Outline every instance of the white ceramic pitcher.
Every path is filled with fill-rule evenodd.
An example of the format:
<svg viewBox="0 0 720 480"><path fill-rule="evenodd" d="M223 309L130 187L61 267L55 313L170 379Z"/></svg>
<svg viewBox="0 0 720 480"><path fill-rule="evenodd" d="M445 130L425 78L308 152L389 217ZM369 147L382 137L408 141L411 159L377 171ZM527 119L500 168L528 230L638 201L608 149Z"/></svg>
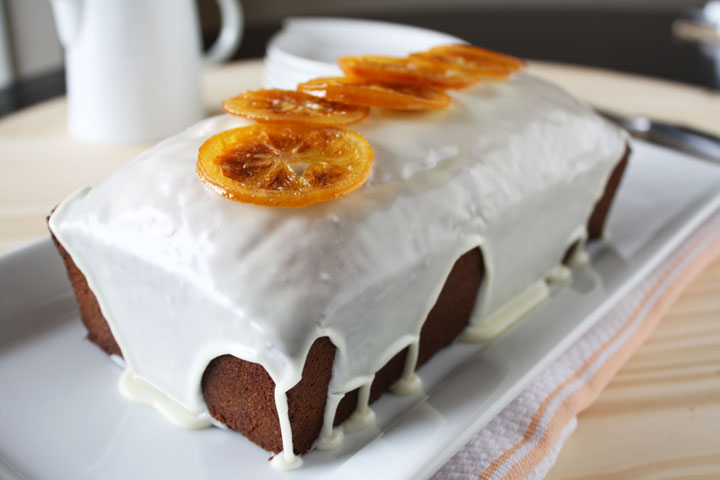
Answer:
<svg viewBox="0 0 720 480"><path fill-rule="evenodd" d="M204 115L201 94L200 76L202 63L222 61L231 55L239 44L242 31L242 11L238 0L217 0L222 16L221 34L206 56L202 55L196 0L51 0L59 35L66 52L66 70L70 131L76 138L93 141L121 143L151 141L170 135L201 119Z"/></svg>

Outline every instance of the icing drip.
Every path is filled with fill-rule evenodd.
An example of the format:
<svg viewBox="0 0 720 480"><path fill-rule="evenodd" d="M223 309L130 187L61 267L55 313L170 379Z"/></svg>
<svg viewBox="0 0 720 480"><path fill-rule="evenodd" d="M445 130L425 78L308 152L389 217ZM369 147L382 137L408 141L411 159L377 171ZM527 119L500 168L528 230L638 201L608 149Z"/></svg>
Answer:
<svg viewBox="0 0 720 480"><path fill-rule="evenodd" d="M619 131L557 87L521 72L503 83L491 82L453 93L454 101L448 110L416 114L376 111L366 121L352 126L371 143L377 157L367 184L346 197L300 209L267 208L226 200L202 185L195 173L198 149L209 136L250 122L227 115L210 118L155 146L92 189L80 190L60 204L50 218L49 227L85 275L129 368L173 402L156 401L132 394L167 414L170 402L199 417L206 413L200 384L204 370L214 357L227 354L262 365L276 385L275 398L285 450L272 463L286 469L301 463L293 453L286 392L300 380L309 347L320 334L330 336L337 349L323 426L322 445L340 442L331 422L340 397L374 374L388 360L413 341L456 258L481 244L487 272L475 314L464 338L477 341L493 337L547 298L545 277L583 227L613 168L625 150L625 139ZM358 407L345 427L372 424L374 415L368 404L370 382L360 388ZM398 390L419 385L415 371L416 353L409 354ZM570 264L588 260L581 248L576 249Z"/></svg>
<svg viewBox="0 0 720 480"><path fill-rule="evenodd" d="M344 434L343 427L339 426L340 427L331 428L329 433L322 435L318 439L314 446L314 448L321 451L325 451L332 450L338 447L342 442L344 438Z"/></svg>
<svg viewBox="0 0 720 480"><path fill-rule="evenodd" d="M284 451L275 455L270 462L271 466L275 469L279 471L289 471L297 469L301 467L303 463L303 459L298 456L293 454L291 458L289 458L285 455Z"/></svg>
<svg viewBox="0 0 720 480"><path fill-rule="evenodd" d="M182 428L189 429L200 429L209 427L211 423L209 414L205 412L198 414L192 412L186 409L181 405L171 399L138 376L133 374L129 369L125 369L118 382L118 389L125 397L133 401L153 407L157 410L166 418L174 424Z"/></svg>
<svg viewBox="0 0 720 480"><path fill-rule="evenodd" d="M321 432L319 437L315 444L315 448L322 451L331 450L338 447L342 442L344 435L342 426L338 427L333 427L337 408L344 395L328 393Z"/></svg>
<svg viewBox="0 0 720 480"><path fill-rule="evenodd" d="M578 241L572 252L568 261L568 264L572 267L580 267L588 265L590 262L590 258L589 254L585 251L586 241L586 237L584 237Z"/></svg>
<svg viewBox="0 0 720 480"><path fill-rule="evenodd" d="M422 381L419 376L415 373L419 349L419 341L415 341L409 345L405 361L404 369L401 378L392 386L392 392L397 395L410 395L422 390Z"/></svg>
<svg viewBox="0 0 720 480"><path fill-rule="evenodd" d="M553 283L559 284L563 283L567 283L571 280L572 276L571 270L567 267L563 265L556 265L551 271L546 278L548 282Z"/></svg>
<svg viewBox="0 0 720 480"><path fill-rule="evenodd" d="M538 306L548 298L548 288L544 280L540 280L535 282L522 293L510 301L503 307L481 323L472 325L466 329L462 337L462 341L473 342L478 342L492 339L528 313Z"/></svg>
<svg viewBox="0 0 720 480"><path fill-rule="evenodd" d="M297 469L302 465L302 459L298 456L294 454L291 426L289 416L287 397L287 393L276 386L274 395L280 426L283 447L283 451L274 456L271 463L274 468L283 471Z"/></svg>
<svg viewBox="0 0 720 480"><path fill-rule="evenodd" d="M356 408L350 418L344 422L343 426L345 433L351 433L359 431L373 424L375 420L375 413L369 406L369 399L372 382L372 379L359 388L358 399Z"/></svg>

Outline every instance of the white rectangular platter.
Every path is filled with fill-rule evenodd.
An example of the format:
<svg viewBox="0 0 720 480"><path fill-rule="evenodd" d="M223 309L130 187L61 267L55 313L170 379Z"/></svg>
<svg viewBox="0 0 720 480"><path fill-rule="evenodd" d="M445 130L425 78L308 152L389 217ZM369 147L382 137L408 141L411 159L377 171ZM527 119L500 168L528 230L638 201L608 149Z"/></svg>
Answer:
<svg viewBox="0 0 720 480"><path fill-rule="evenodd" d="M377 426L347 436L340 450L308 453L302 470L284 473L273 471L267 461L269 454L234 432L217 429L186 431L176 428L148 407L127 402L116 389L121 370L103 353L87 341L61 261L48 238L0 257L0 479L99 479L158 478L191 479L286 478L297 480L324 478L360 479L375 478L416 479L429 477L527 385L529 381L579 337L702 222L720 206L720 167L645 143L632 142L633 154L609 220L609 238L591 246L592 266L574 270L572 284L553 290L552 298L498 338L485 345L455 343L419 371L426 390L411 397L383 396L373 407L377 415Z"/></svg>

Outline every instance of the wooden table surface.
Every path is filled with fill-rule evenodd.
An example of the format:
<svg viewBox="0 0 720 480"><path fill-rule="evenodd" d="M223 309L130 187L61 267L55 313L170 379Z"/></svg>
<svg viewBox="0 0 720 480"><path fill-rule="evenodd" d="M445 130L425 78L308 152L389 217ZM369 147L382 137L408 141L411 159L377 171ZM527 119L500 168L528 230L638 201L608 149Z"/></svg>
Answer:
<svg viewBox="0 0 720 480"><path fill-rule="evenodd" d="M719 260L701 275L667 315L656 331L610 384L593 406L580 415L578 427L567 442L548 478L555 479L584 479L671 478L720 479L720 264ZM82 143L72 140L66 132L66 103L64 98L57 98L0 119L0 254L46 235L45 215L64 197L79 187L96 183L145 149L147 145L111 146ZM664 81L593 69L531 62L530 71L556 82L595 105L622 113L641 113L652 117L679 122L720 134L720 95L714 92ZM220 100L248 88L260 86L261 66L258 61L233 63L207 71L204 80L206 104L209 112L219 112Z"/></svg>

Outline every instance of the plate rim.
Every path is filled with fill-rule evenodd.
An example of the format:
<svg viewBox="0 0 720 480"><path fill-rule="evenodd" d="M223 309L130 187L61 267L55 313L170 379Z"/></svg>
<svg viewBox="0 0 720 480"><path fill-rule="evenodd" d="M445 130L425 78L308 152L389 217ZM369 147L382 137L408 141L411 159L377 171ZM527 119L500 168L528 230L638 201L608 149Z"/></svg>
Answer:
<svg viewBox="0 0 720 480"><path fill-rule="evenodd" d="M448 444L425 462L408 472L408 478L429 478L457 452L471 438L526 388L532 379L582 336L586 332L631 289L635 286L675 248L687 238L691 232L709 218L720 206L720 188L714 195L709 193L703 196L704 202L699 197L692 206L692 215L682 220L674 220L680 224L665 241L660 242L660 247L645 259L642 263L618 289L589 316L581 320L574 330L542 357L535 367L527 371L502 394L503 401L495 401L488 410L490 413L476 419ZM33 258L52 248L50 236L33 241L0 255L0 273L12 262L21 262L25 258ZM0 473L21 480L25 478L22 473L13 467L12 461L0 449ZM386 427L388 431L401 426L414 409L408 409ZM0 325L11 315L5 315L0 307ZM426 393L430 398L440 386L436 386ZM672 151L673 155L695 158ZM60 264L59 256L55 255L56 264ZM633 141L633 145L646 142ZM350 458L354 457L358 452L354 452ZM294 475L298 479L303 475ZM704 163L701 159L695 160Z"/></svg>

